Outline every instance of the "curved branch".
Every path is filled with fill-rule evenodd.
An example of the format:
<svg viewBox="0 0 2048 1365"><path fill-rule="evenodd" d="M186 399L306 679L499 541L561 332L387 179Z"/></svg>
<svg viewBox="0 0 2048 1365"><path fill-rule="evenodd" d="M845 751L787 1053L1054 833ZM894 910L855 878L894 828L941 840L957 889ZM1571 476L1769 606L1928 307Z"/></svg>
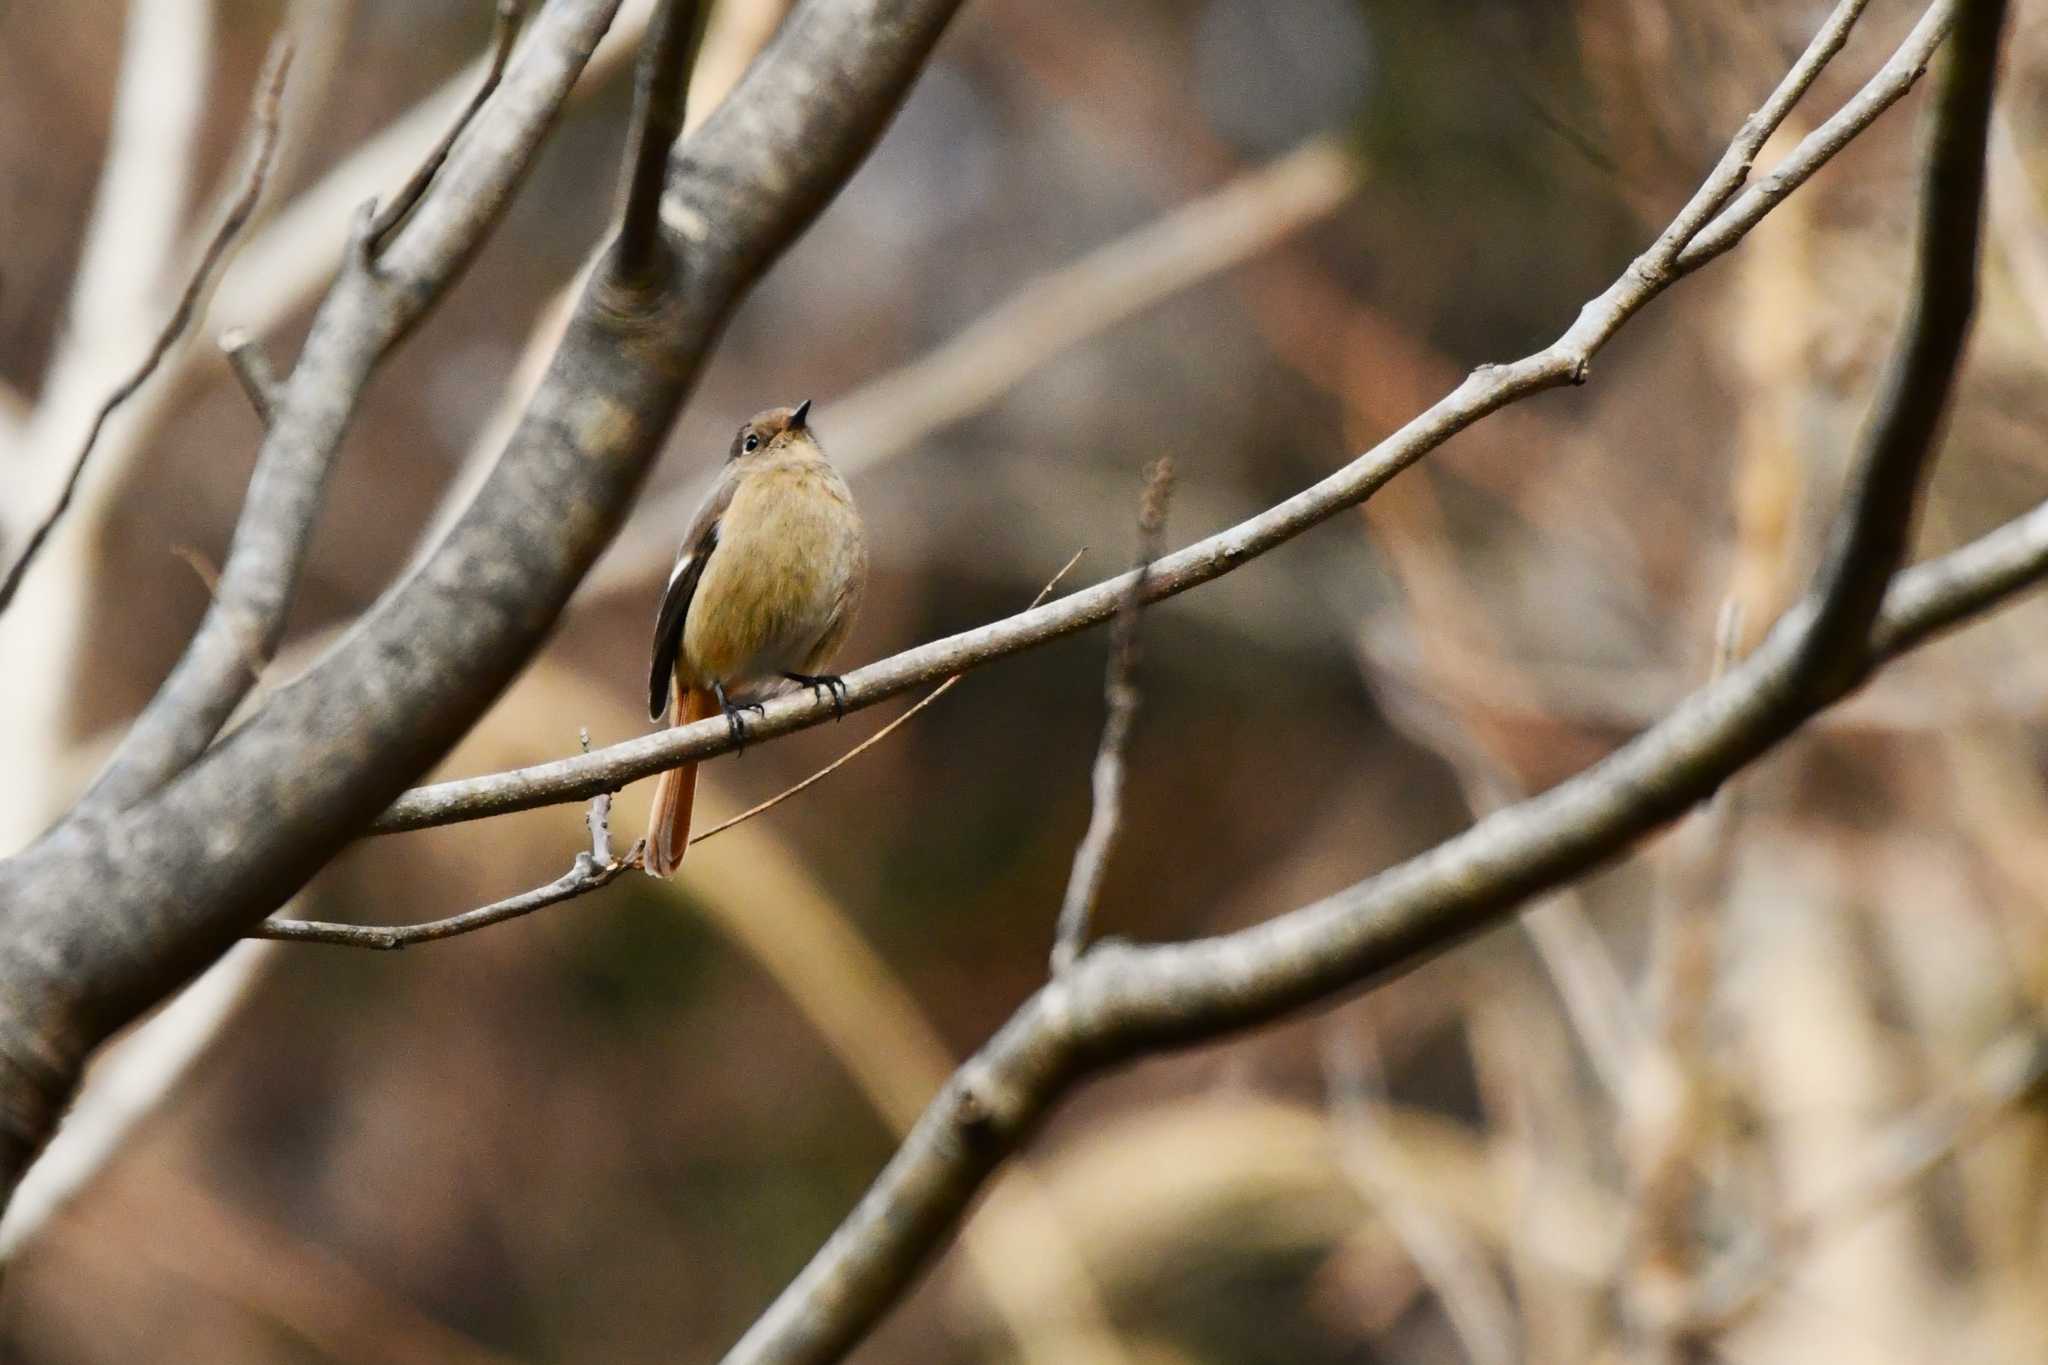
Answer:
<svg viewBox="0 0 2048 1365"><path fill-rule="evenodd" d="M1874 635L1843 629L1863 576L1843 571L1851 552L1837 553L1822 572L1815 590L1775 627L1753 656L1685 701L1669 717L1595 766L1535 799L1507 808L1426 853L1319 902L1245 930L1177 944L1103 944L1028 999L980 1053L958 1070L864 1198L800 1276L726 1357L726 1365L836 1361L902 1292L985 1178L1079 1077L1136 1054L1205 1039L1267 1020L1365 982L1381 982L1413 968L1497 921L1535 892L1591 869L1708 795L1737 770L1789 735L1810 714L1843 695L1874 668L1873 646L1900 636L1896 626ZM1890 577L1882 547L1909 510L1961 357L1976 284L1978 208L1945 203L1947 196L1972 188L1980 199L1990 97L2005 6L1990 0L1965 5L1935 116L1913 306L1867 436L1838 544L1865 547L1852 563L1865 574ZM1933 394L1932 419L1900 393ZM2048 508L2026 517L2037 533L2048 530Z"/></svg>

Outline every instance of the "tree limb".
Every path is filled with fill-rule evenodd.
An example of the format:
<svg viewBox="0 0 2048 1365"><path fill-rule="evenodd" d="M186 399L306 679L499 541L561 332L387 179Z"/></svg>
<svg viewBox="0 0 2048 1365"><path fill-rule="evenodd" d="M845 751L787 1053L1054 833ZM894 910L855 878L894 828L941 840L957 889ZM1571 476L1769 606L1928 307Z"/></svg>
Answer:
<svg viewBox="0 0 2048 1365"><path fill-rule="evenodd" d="M456 522L310 671L265 696L241 725L210 750L185 720L135 768L176 777L140 790L115 820L101 806L75 812L24 852L0 863L0 981L0 1191L8 1191L53 1124L90 1049L224 950L302 884L473 724L544 640L569 594L617 527L721 327L745 290L836 192L890 119L959 0L807 0L728 99L672 156L661 223L685 267L657 300L624 297L599 271L578 304L547 374L492 472ZM353 398L377 355L464 258L462 225L496 213L563 87L611 11L601 0L556 0L537 16L497 91L371 271L352 265L320 312L265 445L281 467L267 488L253 488L241 530L289 562Z"/></svg>
<svg viewBox="0 0 2048 1365"><path fill-rule="evenodd" d="M179 663L122 741L80 806L107 818L169 782L205 750L253 685L244 657L251 638L267 659L280 641L336 455L363 389L376 365L450 285L496 221L620 0L578 0L548 8L475 126L478 135L455 146L406 223L373 259L374 205L361 207L342 272L317 313L300 358L276 402L214 600Z"/></svg>
<svg viewBox="0 0 2048 1365"><path fill-rule="evenodd" d="M1242 931L1191 942L1145 946L1105 942L1034 994L949 1082L870 1190L805 1270L726 1357L726 1365L836 1360L895 1301L987 1176L1075 1081L1118 1060L1255 1025L1345 989L1398 976L1497 921L1532 893L1596 866L1698 801L1868 674L1874 662L1866 637L1840 629L1841 597L1862 591L1837 554L1811 591L1746 661L1693 695L1668 718L1588 770L1538 797L1507 808L1432 850L1331 897ZM1905 321L1890 378L1861 449L1859 484L1847 501L1840 543L1881 546L1901 500L1893 490L1866 496L1866 486L1890 476L1915 484L1929 451L1897 452L1915 431L1929 447L1937 426L1914 404L1893 401L1898 390L1945 395L1959 365L1975 283L1975 212L1928 202L1923 217L1915 305ZM1958 163L1983 157L1990 91L2005 7L1997 0L1964 5L1956 51L1934 112L1934 143L1922 196L1932 202L1971 182ZM1960 293L1962 326L1926 294ZM1882 552L1857 555L1868 572L1888 573Z"/></svg>
<svg viewBox="0 0 2048 1365"><path fill-rule="evenodd" d="M1937 0L1890 60L1850 102L1767 179L1773 195L1753 201L1744 194L1710 228L1731 234L1724 245L1702 255L1670 228L1605 291L1585 306L1572 326L1552 345L1510 364L1481 366L1447 396L1337 472L1255 517L1159 559L1146 578L1145 601L1158 601L1220 577L1372 495L1391 478L1485 416L1534 394L1585 381L1591 358L1626 322L1671 284L1727 248L1910 88L1953 19L1956 0ZM407 792L376 820L372 832L394 833L577 800L733 747L728 727L715 718L599 749L591 754L491 775L448 781ZM1003 621L916 647L845 675L844 708L857 710L909 689L1104 622L1114 616L1134 577L1128 573ZM834 707L800 692L776 699L747 728L752 743L830 719ZM1807 81L1804 58L1739 136L1768 135L1789 108L1783 92ZM1721 203L1732 185L1726 157L1674 221L1682 224L1703 205ZM1834 41L1829 27L1814 42L1823 47Z"/></svg>

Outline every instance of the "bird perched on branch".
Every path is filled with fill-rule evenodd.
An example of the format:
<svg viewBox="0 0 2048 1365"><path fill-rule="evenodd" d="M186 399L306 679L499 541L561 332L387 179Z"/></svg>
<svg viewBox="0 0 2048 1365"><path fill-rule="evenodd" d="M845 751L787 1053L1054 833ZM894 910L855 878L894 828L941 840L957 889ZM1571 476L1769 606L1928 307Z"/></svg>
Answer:
<svg viewBox="0 0 2048 1365"><path fill-rule="evenodd" d="M664 594L654 630L649 700L651 718L658 720L673 706L673 724L682 725L723 712L736 742L746 739L746 710L761 711L761 700L799 685L825 692L842 711L845 684L824 669L851 629L865 583L867 563L862 523L845 482L829 462L808 423L809 400L794 407L765 410L738 429L725 466L688 527ZM667 877L680 863L688 841L697 765L693 761L660 774L645 863L650 874Z"/></svg>

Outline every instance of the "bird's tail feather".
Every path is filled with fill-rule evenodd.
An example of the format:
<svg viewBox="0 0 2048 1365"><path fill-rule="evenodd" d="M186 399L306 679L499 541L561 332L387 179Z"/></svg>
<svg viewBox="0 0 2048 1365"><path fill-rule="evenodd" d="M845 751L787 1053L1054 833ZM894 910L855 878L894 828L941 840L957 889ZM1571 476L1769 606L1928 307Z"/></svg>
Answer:
<svg viewBox="0 0 2048 1365"><path fill-rule="evenodd" d="M657 782L645 861L645 870L657 877L667 877L678 868L688 845L696 785L697 763L693 761L663 772ZM692 690L681 694L674 723L681 726L719 713L719 705L710 691Z"/></svg>

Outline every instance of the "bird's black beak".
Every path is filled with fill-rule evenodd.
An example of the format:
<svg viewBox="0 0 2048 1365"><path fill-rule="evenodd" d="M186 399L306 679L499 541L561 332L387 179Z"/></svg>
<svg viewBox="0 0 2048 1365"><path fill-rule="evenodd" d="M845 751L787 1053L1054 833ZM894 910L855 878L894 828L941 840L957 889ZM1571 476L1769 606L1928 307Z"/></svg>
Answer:
<svg viewBox="0 0 2048 1365"><path fill-rule="evenodd" d="M790 430L801 430L805 428L807 416L812 404L811 399L805 399L795 407L789 420L788 426Z"/></svg>

